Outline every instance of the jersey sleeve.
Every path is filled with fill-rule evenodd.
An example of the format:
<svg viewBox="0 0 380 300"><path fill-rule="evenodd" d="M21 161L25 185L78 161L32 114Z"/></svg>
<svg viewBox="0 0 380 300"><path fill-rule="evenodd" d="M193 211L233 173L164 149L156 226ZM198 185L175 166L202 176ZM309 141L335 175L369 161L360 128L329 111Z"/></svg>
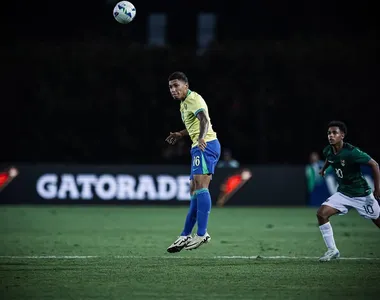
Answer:
<svg viewBox="0 0 380 300"><path fill-rule="evenodd" d="M187 106L187 110L191 112L192 112L196 117L198 113L205 110L205 108L203 102L200 96L194 96L189 102Z"/></svg>
<svg viewBox="0 0 380 300"><path fill-rule="evenodd" d="M368 163L371 159L371 157L366 153L357 148L354 148L351 153L351 157L350 157L352 162L355 163L364 164Z"/></svg>

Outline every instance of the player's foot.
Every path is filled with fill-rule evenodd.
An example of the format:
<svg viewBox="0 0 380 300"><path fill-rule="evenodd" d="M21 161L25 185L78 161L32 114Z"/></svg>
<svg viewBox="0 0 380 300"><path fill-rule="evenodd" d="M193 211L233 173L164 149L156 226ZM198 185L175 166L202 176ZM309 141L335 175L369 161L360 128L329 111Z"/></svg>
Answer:
<svg viewBox="0 0 380 300"><path fill-rule="evenodd" d="M167 250L169 253L173 253L180 252L192 239L191 235L187 235L189 236L180 236L175 240L173 244L170 245L167 249Z"/></svg>
<svg viewBox="0 0 380 300"><path fill-rule="evenodd" d="M211 238L209 234L207 232L204 236L200 236L196 235L192 238L190 242L189 241L185 247L185 250L191 250L196 249L203 244L204 244L209 242Z"/></svg>
<svg viewBox="0 0 380 300"><path fill-rule="evenodd" d="M329 249L323 256L319 258L320 263L321 262L324 262L329 261L333 259L338 259L340 257L340 253L338 249Z"/></svg>

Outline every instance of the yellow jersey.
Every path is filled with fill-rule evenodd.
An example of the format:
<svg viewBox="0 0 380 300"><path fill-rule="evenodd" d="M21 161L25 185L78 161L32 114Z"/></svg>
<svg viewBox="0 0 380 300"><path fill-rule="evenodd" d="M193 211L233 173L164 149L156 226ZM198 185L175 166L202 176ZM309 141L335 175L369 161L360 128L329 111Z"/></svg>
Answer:
<svg viewBox="0 0 380 300"><path fill-rule="evenodd" d="M185 99L180 103L180 107L181 117L184 124L187 130L192 141L192 147L198 146L198 141L200 130L200 122L198 118L197 119L197 114L202 111L204 112L209 122L209 126L205 138L205 142L211 141L217 139L216 132L213 130L210 117L209 118L208 107L206 103L202 97L198 93L189 90Z"/></svg>

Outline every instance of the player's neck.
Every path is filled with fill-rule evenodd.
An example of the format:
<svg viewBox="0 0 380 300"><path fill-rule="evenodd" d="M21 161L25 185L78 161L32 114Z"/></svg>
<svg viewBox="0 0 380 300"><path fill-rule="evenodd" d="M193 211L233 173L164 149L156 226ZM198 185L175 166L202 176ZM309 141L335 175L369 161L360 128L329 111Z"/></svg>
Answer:
<svg viewBox="0 0 380 300"><path fill-rule="evenodd" d="M181 100L181 101L185 101L185 100L191 92L191 91L189 88L184 98L182 99Z"/></svg>
<svg viewBox="0 0 380 300"><path fill-rule="evenodd" d="M334 145L332 145L333 149L333 150L335 154L339 152L343 147L344 142L342 140L341 142Z"/></svg>

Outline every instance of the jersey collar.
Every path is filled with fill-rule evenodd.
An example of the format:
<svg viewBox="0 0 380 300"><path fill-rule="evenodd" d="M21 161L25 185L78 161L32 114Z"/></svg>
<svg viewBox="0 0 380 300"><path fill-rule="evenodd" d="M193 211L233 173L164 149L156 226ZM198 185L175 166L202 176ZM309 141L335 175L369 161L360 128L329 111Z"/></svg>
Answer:
<svg viewBox="0 0 380 300"><path fill-rule="evenodd" d="M343 149L344 147L345 149L346 144L344 141L342 147L338 152L335 153L334 150L334 148L331 144L330 147L331 145L331 150L333 154L334 155L338 155Z"/></svg>
<svg viewBox="0 0 380 300"><path fill-rule="evenodd" d="M190 94L192 92L189 88L185 98L183 98L185 99L181 101L184 102Z"/></svg>

